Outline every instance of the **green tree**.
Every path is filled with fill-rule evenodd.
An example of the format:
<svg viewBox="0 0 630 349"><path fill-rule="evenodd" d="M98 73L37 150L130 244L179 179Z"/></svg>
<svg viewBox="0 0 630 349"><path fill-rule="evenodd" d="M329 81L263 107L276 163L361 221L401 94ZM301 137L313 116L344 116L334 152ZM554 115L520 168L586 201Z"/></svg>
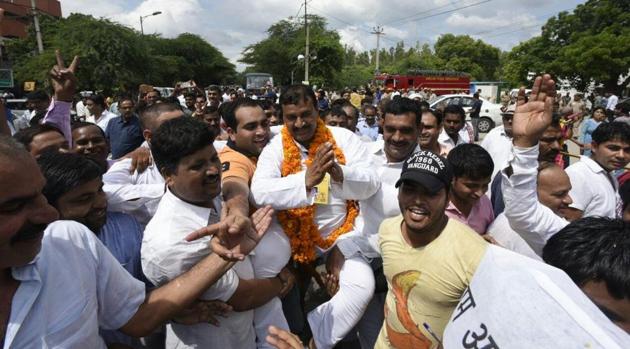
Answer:
<svg viewBox="0 0 630 349"><path fill-rule="evenodd" d="M43 17L42 24L45 51L40 56L35 53L35 41L32 27L27 38L9 41L7 49L18 81L35 80L39 86L47 85L47 72L55 61L54 50L59 48L68 60L75 55L81 56L77 75L81 89L100 90L110 93L115 90L133 90L141 83L172 86L175 82L195 78L203 82L219 82L223 79L235 74L234 68L220 52L197 36L190 34L183 34L174 39L165 39L158 36L143 36L135 30L104 19L96 19L89 15L73 14L66 18L58 19Z"/></svg>
<svg viewBox="0 0 630 349"><path fill-rule="evenodd" d="M267 31L268 36L260 42L247 46L243 52L243 58L239 61L249 65L249 70L273 74L275 83L286 84L290 83L292 70L294 72L295 80L300 81L304 73L304 62L297 59L297 55L304 54L305 48L305 32L303 22L288 20L281 20L270 27ZM309 24L310 50L318 57L310 62L309 77L310 82L320 86L333 83L344 63L344 49L340 42L339 34L335 31L326 29L326 20L316 15L309 15L308 20Z"/></svg>
<svg viewBox="0 0 630 349"><path fill-rule="evenodd" d="M560 78L569 80L573 86L579 90L585 90L592 82L597 84L601 83L610 88L620 90L630 82L628 74L630 63L630 2L622 0L590 0L578 6L572 13L562 12L548 20L542 28L542 34L512 49L503 68L503 73L509 81L522 83L528 72L548 72ZM618 85L619 76L624 76L625 80Z"/></svg>
<svg viewBox="0 0 630 349"><path fill-rule="evenodd" d="M467 35L461 35L445 34L438 39L434 47L436 56L444 61L444 68L462 71L471 74L472 78L476 80L492 80L496 79L498 74L500 51L499 49L480 40L476 40Z"/></svg>

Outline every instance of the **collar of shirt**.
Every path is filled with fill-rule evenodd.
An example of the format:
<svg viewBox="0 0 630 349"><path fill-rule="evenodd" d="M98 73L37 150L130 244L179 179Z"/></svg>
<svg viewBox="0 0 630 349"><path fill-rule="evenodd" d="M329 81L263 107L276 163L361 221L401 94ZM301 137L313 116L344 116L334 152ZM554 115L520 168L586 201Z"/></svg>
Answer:
<svg viewBox="0 0 630 349"><path fill-rule="evenodd" d="M221 200L219 195L213 199L214 208L208 208L195 205L186 202L176 196L167 188L166 192L162 198L160 205L162 205L162 202L172 208L173 212L177 212L180 217L179 219L190 219L202 225L200 226L206 226L209 222L209 217L212 215L217 215L221 208Z"/></svg>
<svg viewBox="0 0 630 349"><path fill-rule="evenodd" d="M384 148L384 141L383 139L368 143L369 151L374 157L373 162L377 165L381 166L396 167L400 167L404 161L398 162L388 162L386 154ZM419 145L417 145L413 152L414 153L420 151L421 149Z"/></svg>
<svg viewBox="0 0 630 349"><path fill-rule="evenodd" d="M608 171L607 171L595 161L591 158L592 157L581 155L580 159L588 169L595 173L603 173L608 176Z"/></svg>
<svg viewBox="0 0 630 349"><path fill-rule="evenodd" d="M136 114L132 114L134 115L128 120L127 120L121 115L116 118L118 123L126 125L131 124L135 124L137 120L138 121L139 121L137 116Z"/></svg>

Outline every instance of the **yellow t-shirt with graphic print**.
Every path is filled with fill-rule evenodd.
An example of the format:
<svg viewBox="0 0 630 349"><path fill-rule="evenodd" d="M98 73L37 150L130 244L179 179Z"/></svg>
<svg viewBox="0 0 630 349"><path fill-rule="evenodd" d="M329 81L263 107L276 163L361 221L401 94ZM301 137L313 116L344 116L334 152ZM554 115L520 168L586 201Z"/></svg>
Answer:
<svg viewBox="0 0 630 349"><path fill-rule="evenodd" d="M445 327L452 313L469 283L487 248L487 242L469 227L451 218L438 237L426 246L414 248L407 243L402 235L403 215L382 221L379 231L379 244L383 261L384 273L388 283L388 291L385 308L385 320L377 341L375 348L420 349L437 347L438 343L432 335L424 329L423 323L428 324L433 332L441 339Z"/></svg>

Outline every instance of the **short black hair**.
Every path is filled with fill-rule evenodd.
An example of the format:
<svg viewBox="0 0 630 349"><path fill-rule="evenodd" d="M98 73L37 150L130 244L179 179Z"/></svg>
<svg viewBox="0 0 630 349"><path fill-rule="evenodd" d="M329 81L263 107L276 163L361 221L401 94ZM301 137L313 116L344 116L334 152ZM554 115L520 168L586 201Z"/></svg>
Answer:
<svg viewBox="0 0 630 349"><path fill-rule="evenodd" d="M42 90L38 90L31 92L26 95L26 99L28 100L47 101L51 98L50 97L48 93Z"/></svg>
<svg viewBox="0 0 630 349"><path fill-rule="evenodd" d="M208 128L206 124L196 119L187 117L182 117L169 120L165 122L157 129L152 138L151 143L151 151L154 159L159 169L165 175L174 174L181 159L198 151L212 144L215 136Z"/></svg>
<svg viewBox="0 0 630 349"><path fill-rule="evenodd" d="M123 94L118 97L118 104L120 105L122 102L127 101L131 101L134 106L136 103L136 102L132 96L128 94Z"/></svg>
<svg viewBox="0 0 630 349"><path fill-rule="evenodd" d="M605 283L609 293L617 299L630 298L630 225L620 219L614 219L602 217L587 217L572 222L550 238L544 247L542 257L545 262L566 272L577 285L581 286L590 281L601 281Z"/></svg>
<svg viewBox="0 0 630 349"><path fill-rule="evenodd" d="M221 94L221 90L219 86L215 85L211 85L208 87L208 91L215 91L219 93L220 94Z"/></svg>
<svg viewBox="0 0 630 349"><path fill-rule="evenodd" d="M550 126L557 128L560 128L561 126L560 122L561 118L560 114L558 113L553 113L552 116L552 118Z"/></svg>
<svg viewBox="0 0 630 349"><path fill-rule="evenodd" d="M314 92L311 87L306 85L300 84L296 84L286 87L282 92L280 96L280 105L297 105L301 103L306 103L310 100L316 110L318 108L318 104Z"/></svg>
<svg viewBox="0 0 630 349"><path fill-rule="evenodd" d="M358 111L356 107L348 100L347 99L339 98L334 101L330 104L331 109L337 106L341 107L342 108L349 108L353 109L356 116L358 117Z"/></svg>
<svg viewBox="0 0 630 349"><path fill-rule="evenodd" d="M462 144L452 149L448 154L447 159L451 166L454 177L466 177L475 180L479 180L491 177L494 167L493 161L489 153L482 147L476 144Z"/></svg>
<svg viewBox="0 0 630 349"><path fill-rule="evenodd" d="M363 108L363 113L364 113L369 109L370 109L374 110L375 114L377 112L377 108L374 105L370 104L365 104L367 105L363 105L362 110Z"/></svg>
<svg viewBox="0 0 630 349"><path fill-rule="evenodd" d="M93 126L96 127L104 138L107 139L106 135L102 128L101 127L94 123L82 121L76 121L71 123L71 131L81 128Z"/></svg>
<svg viewBox="0 0 630 349"><path fill-rule="evenodd" d="M43 192L49 203L56 207L58 199L67 192L78 186L100 177L105 173L105 169L90 157L73 153L63 153L51 151L42 154L37 160L37 162L43 175L47 179Z"/></svg>
<svg viewBox="0 0 630 349"><path fill-rule="evenodd" d="M24 146L26 150L30 151L30 145L33 140L37 135L51 131L59 133L63 136L63 132L58 128L50 124L45 123L43 124L37 124L26 128L19 131L13 135L13 138Z"/></svg>
<svg viewBox="0 0 630 349"><path fill-rule="evenodd" d="M395 98L386 105L384 112L384 118L386 114L399 115L406 113L412 113L415 115L416 125L419 126L421 125L421 112L418 104L413 100L406 97L399 98Z"/></svg>
<svg viewBox="0 0 630 349"><path fill-rule="evenodd" d="M259 102L248 97L239 97L233 102L229 102L227 106L223 109L223 113L221 115L225 124L229 127L234 131L237 131L238 121L236 118L236 114L237 110L243 107L257 107L264 111L264 110Z"/></svg>
<svg viewBox="0 0 630 349"><path fill-rule="evenodd" d="M176 111L182 111L181 105L173 103L156 103L142 110L140 114L140 120L143 128L151 130L152 132L156 131L153 128L154 124L154 120L164 113Z"/></svg>
<svg viewBox="0 0 630 349"><path fill-rule="evenodd" d="M443 115L441 111L436 109L428 109L424 111L423 110L422 114L426 114L424 113L430 114L434 117L436 118L437 122L438 125L442 124L443 119Z"/></svg>
<svg viewBox="0 0 630 349"><path fill-rule="evenodd" d="M462 106L456 105L449 105L444 108L443 113L444 117L448 114L454 114L459 115L462 122L465 122L465 111Z"/></svg>
<svg viewBox="0 0 630 349"><path fill-rule="evenodd" d="M87 96L87 100L89 100L93 102L94 104L99 105L103 110L107 109L104 96L99 94L95 94L88 97Z"/></svg>
<svg viewBox="0 0 630 349"><path fill-rule="evenodd" d="M196 95L196 94L191 92L187 92L183 94L184 96L184 98L192 98L194 99Z"/></svg>
<svg viewBox="0 0 630 349"><path fill-rule="evenodd" d="M334 105L329 111L322 116L324 119L327 115L336 116L342 116L346 118L349 116L347 114L341 105Z"/></svg>
<svg viewBox="0 0 630 349"><path fill-rule="evenodd" d="M620 141L625 143L630 144L630 125L624 122L604 122L599 125L592 133L592 140L594 143L601 144L605 142L612 141Z"/></svg>

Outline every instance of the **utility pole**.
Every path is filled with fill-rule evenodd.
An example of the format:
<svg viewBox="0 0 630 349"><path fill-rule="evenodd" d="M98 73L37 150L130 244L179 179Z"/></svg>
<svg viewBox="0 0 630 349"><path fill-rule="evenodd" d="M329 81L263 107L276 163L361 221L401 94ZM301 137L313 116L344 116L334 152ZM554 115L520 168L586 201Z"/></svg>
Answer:
<svg viewBox="0 0 630 349"><path fill-rule="evenodd" d="M309 63L310 59L309 46L309 29L307 15L307 0L305 0L304 3L305 15L304 13L305 31L306 40L305 49L305 67L304 82L305 84L309 84Z"/></svg>
<svg viewBox="0 0 630 349"><path fill-rule="evenodd" d="M34 24L38 49L39 54L43 53L44 50L43 45L40 28L37 12L36 4L35 0L31 0L32 13L33 17Z"/></svg>
<svg viewBox="0 0 630 349"><path fill-rule="evenodd" d="M380 54L380 37L381 35L385 35L383 31L383 27L379 26L373 28L373 32L371 32L371 34L375 34L377 36L376 55L375 64L376 62L375 73L375 74L379 74L380 72L379 62Z"/></svg>

